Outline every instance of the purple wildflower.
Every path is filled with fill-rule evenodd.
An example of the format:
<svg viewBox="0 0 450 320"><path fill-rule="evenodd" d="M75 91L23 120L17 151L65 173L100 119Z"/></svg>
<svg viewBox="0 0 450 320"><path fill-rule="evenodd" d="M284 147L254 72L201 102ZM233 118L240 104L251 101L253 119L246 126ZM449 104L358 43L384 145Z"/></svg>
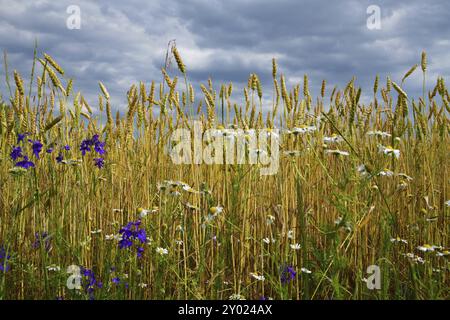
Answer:
<svg viewBox="0 0 450 320"><path fill-rule="evenodd" d="M36 249L38 249L41 245L42 240L44 243L45 250L48 252L50 251L52 247L51 244L51 236L46 232L41 232L43 233L37 232L35 234L35 240L33 244L33 248Z"/></svg>
<svg viewBox="0 0 450 320"><path fill-rule="evenodd" d="M0 271L5 272L7 272L10 268L10 266L8 264L8 259L9 261L11 257L8 253L7 255L6 249L2 246L0 246Z"/></svg>
<svg viewBox="0 0 450 320"><path fill-rule="evenodd" d="M103 155L105 152L104 148L105 144L105 142L101 142L99 141L95 143L94 148L94 149L98 154Z"/></svg>
<svg viewBox="0 0 450 320"><path fill-rule="evenodd" d="M19 146L16 147L15 146L10 154L11 157L13 161L15 161L19 158L23 156L21 147Z"/></svg>
<svg viewBox="0 0 450 320"><path fill-rule="evenodd" d="M40 159L39 154L41 151L43 146L41 142L37 140L35 141L31 141L32 143L32 147L33 153L37 159Z"/></svg>
<svg viewBox="0 0 450 320"><path fill-rule="evenodd" d="M65 145L64 148L67 152L68 151L71 149L69 145Z"/></svg>
<svg viewBox="0 0 450 320"><path fill-rule="evenodd" d="M280 279L282 283L282 284L286 284L290 282L291 280L295 279L295 277L297 273L292 266L288 266L286 265L282 270L281 272Z"/></svg>
<svg viewBox="0 0 450 320"><path fill-rule="evenodd" d="M92 141L88 140L83 140L80 146L80 151L81 151L83 156L87 153L85 152L89 152L91 151L90 146L91 145L90 142Z"/></svg>
<svg viewBox="0 0 450 320"><path fill-rule="evenodd" d="M100 141L99 139L99 135L95 134L92 138L93 139L87 139L83 140L80 146L80 152L81 150L83 157L86 153L91 151L91 147L94 147L94 151L101 155L102 155L106 152L104 148L105 144L105 143Z"/></svg>
<svg viewBox="0 0 450 320"><path fill-rule="evenodd" d="M137 250L137 256L138 258L142 258L142 256L144 252L144 248L142 247L138 247Z"/></svg>
<svg viewBox="0 0 450 320"><path fill-rule="evenodd" d="M18 134L17 141L17 143L23 142L24 139L26 134Z"/></svg>
<svg viewBox="0 0 450 320"><path fill-rule="evenodd" d="M27 169L31 167L35 167L35 165L31 160L30 162L27 156L24 156L22 161L17 162L15 165L15 166L25 168L23 169Z"/></svg>
<svg viewBox="0 0 450 320"><path fill-rule="evenodd" d="M112 282L115 284L119 284L120 282L120 278L118 277L116 277L112 279Z"/></svg>
<svg viewBox="0 0 450 320"><path fill-rule="evenodd" d="M81 267L81 275L85 278L81 279L84 281L82 282L86 293L90 294L89 295L90 300L94 300L94 290L97 286L97 288L102 288L103 286L102 282L98 280L97 279L94 272L92 270Z"/></svg>
<svg viewBox="0 0 450 320"><path fill-rule="evenodd" d="M95 166L96 166L100 169L103 168L104 164L104 159L102 158L94 158Z"/></svg>
<svg viewBox="0 0 450 320"><path fill-rule="evenodd" d="M129 248L133 247L134 241L142 244L146 243L147 239L145 229L140 227L142 221L138 220L134 222L129 222L127 225L120 229L119 233L122 237L118 244L120 249ZM136 244L136 249L137 255L140 259L143 256L144 248Z"/></svg>
<svg viewBox="0 0 450 320"><path fill-rule="evenodd" d="M54 149L52 148L48 148L46 151L46 153L50 154L51 153L52 153Z"/></svg>
<svg viewBox="0 0 450 320"><path fill-rule="evenodd" d="M57 163L61 163L63 160L63 154L60 152L56 158Z"/></svg>

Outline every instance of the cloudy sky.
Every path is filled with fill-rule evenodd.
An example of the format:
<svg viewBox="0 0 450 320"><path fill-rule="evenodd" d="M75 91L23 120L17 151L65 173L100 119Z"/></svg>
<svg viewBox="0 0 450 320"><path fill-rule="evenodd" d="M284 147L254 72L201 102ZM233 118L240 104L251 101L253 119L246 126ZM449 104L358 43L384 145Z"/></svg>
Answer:
<svg viewBox="0 0 450 320"><path fill-rule="evenodd" d="M309 75L314 95L318 94L321 79L326 79L330 89L335 85L342 87L355 75L357 84L363 87L363 94L370 95L375 74L383 78L390 75L394 81L400 81L404 73L413 65L420 62L421 50L428 51L429 76L433 81L439 74L448 81L450 73L450 2L446 0L371 1L357 0L328 1L310 0L230 0L224 1L190 0L176 1L160 0L94 1L0 0L0 50L7 50L10 70L17 69L25 77L30 73L34 41L38 41L38 51L50 54L66 71L67 77L75 78L75 89L82 91L91 105L96 105L99 80L106 85L112 97L115 109L123 107L126 92L130 85L139 81L160 80L168 41L174 38L187 67L189 78L197 87L211 76L217 89L222 82L245 83L250 73L256 72L262 80L267 93L271 95L271 60L274 56L279 62L279 71L285 75L291 85L301 83L305 72ZM70 15L65 11L69 5L77 5L81 11L81 29L69 30L65 24ZM381 10L381 30L367 29L368 5L378 5ZM418 69L404 86L412 96L419 96L421 91L421 75ZM0 91L5 99L9 97L5 84L5 69L0 67Z"/></svg>

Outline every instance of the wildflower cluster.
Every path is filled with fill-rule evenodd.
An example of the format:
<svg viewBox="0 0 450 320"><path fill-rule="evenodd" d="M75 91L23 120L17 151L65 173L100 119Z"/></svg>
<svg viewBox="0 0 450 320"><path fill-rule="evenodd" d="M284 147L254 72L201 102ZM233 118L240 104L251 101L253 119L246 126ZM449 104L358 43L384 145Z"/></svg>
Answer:
<svg viewBox="0 0 450 320"><path fill-rule="evenodd" d="M138 220L134 222L129 222L127 225L120 229L119 234L121 234L121 239L118 244L120 249L129 248L136 246L137 258L141 258L145 249L141 245L147 242L146 231L141 225L141 220Z"/></svg>
<svg viewBox="0 0 450 320"><path fill-rule="evenodd" d="M51 249L51 236L46 232L41 232L43 233L37 232L35 234L35 240L33 244L33 248L36 249L40 248L41 244L43 244L46 251L49 252Z"/></svg>
<svg viewBox="0 0 450 320"><path fill-rule="evenodd" d="M24 144L24 140L28 133L18 134L17 142L17 146L14 146L10 154L11 159L15 162L15 166L20 168L27 169L35 166L34 162L30 161L28 156L24 154L23 146L20 146L20 144ZM43 145L39 140L35 140L28 139L28 142L31 143L31 147L33 155L38 159L40 159L40 155L39 155L42 150Z"/></svg>
<svg viewBox="0 0 450 320"><path fill-rule="evenodd" d="M95 288L99 288L100 290L103 286L103 283L96 278L95 274L92 270L81 267L82 282L83 287L85 291L89 296L89 297L92 301L94 298L94 292Z"/></svg>
<svg viewBox="0 0 450 320"><path fill-rule="evenodd" d="M282 268L280 276L280 281L281 279L282 284L286 284L290 282L292 280L294 280L297 274L297 273L293 267L288 265L287 265Z"/></svg>
<svg viewBox="0 0 450 320"><path fill-rule="evenodd" d="M56 161L59 163L63 162L64 158L63 153L63 151L70 151L70 147L69 145L65 145L63 148L63 150L61 150L56 158Z"/></svg>
<svg viewBox="0 0 450 320"><path fill-rule="evenodd" d="M0 246L0 271L2 272L6 272L10 269L10 265L9 267L8 262L11 258L11 256L7 253L6 249L2 246Z"/></svg>
<svg viewBox="0 0 450 320"><path fill-rule="evenodd" d="M81 150L83 156L85 156L87 152L91 152L93 147L93 149L97 154L102 155L106 152L104 148L105 146L105 142L101 142L99 139L99 135L95 134L91 139L87 139L83 140L80 146L80 152ZM94 158L95 166L97 166L100 170L104 165L104 161L103 157L97 157L99 158Z"/></svg>

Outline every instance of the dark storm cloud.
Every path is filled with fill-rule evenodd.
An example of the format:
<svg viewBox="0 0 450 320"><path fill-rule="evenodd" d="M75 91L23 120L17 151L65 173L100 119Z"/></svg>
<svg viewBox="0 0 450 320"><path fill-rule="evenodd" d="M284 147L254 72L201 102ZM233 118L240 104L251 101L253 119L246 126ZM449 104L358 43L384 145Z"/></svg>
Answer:
<svg viewBox="0 0 450 320"><path fill-rule="evenodd" d="M49 52L64 68L68 76L76 79L76 90L81 90L94 106L100 80L109 88L116 109L124 104L126 91L132 83L142 80L161 79L160 69L163 64L168 41L175 38L187 66L189 77L196 86L211 77L216 85L222 82L245 83L250 72L258 73L266 88L271 89L271 58L276 57L279 64L279 70L287 76L290 85L300 82L306 72L309 76L313 91L316 95L322 79L327 79L329 86L343 86L355 75L358 83L369 96L375 74L385 78L388 74L397 82L414 63L419 63L421 50L427 50L429 57L429 78L434 80L438 74L448 78L450 66L450 43L448 36L450 28L446 13L450 11L450 3L445 0L427 1L312 1L252 1L248 0L218 1L105 1L22 1L0 0L0 49L8 51L10 70L18 69L25 77L30 71L34 39L38 40L40 52ZM82 30L66 29L66 7L77 4L81 10ZM381 8L381 30L370 30L366 27L367 7L373 3ZM421 94L421 77L417 71L404 86L414 97ZM4 96L8 97L3 78L0 87Z"/></svg>

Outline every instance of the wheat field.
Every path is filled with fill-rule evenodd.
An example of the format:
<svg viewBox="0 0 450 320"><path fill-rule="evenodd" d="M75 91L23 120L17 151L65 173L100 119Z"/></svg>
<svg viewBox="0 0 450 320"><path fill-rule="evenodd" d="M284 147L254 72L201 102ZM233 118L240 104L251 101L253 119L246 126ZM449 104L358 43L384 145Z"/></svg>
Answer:
<svg viewBox="0 0 450 320"><path fill-rule="evenodd" d="M133 84L127 92L127 109L113 107L108 89L100 82L97 101L87 102L82 93L74 91L75 83L49 54L35 55L31 75L25 78L5 65L7 88L0 105L0 299L427 299L449 299L449 241L448 237L449 199L449 93L443 78L427 79L426 53L399 81L375 77L374 88L364 88L366 99L362 100L362 90L353 78L344 88L328 88L325 80L318 95L313 97L306 74L302 83L289 88L283 71L272 60L272 86L263 88L257 74L250 74L245 88L234 88L231 83L216 84L210 79L196 89L189 81L189 70L175 46L169 51L174 67L162 69L161 82ZM260 175L261 164L175 164L168 153L171 134L179 128L191 129L194 120L224 136L233 129L266 129L280 138L279 167L274 175ZM411 74L421 72L423 76L423 96L410 97L403 87ZM380 283L373 289L369 266L379 267ZM81 286L71 287L79 278Z"/></svg>

